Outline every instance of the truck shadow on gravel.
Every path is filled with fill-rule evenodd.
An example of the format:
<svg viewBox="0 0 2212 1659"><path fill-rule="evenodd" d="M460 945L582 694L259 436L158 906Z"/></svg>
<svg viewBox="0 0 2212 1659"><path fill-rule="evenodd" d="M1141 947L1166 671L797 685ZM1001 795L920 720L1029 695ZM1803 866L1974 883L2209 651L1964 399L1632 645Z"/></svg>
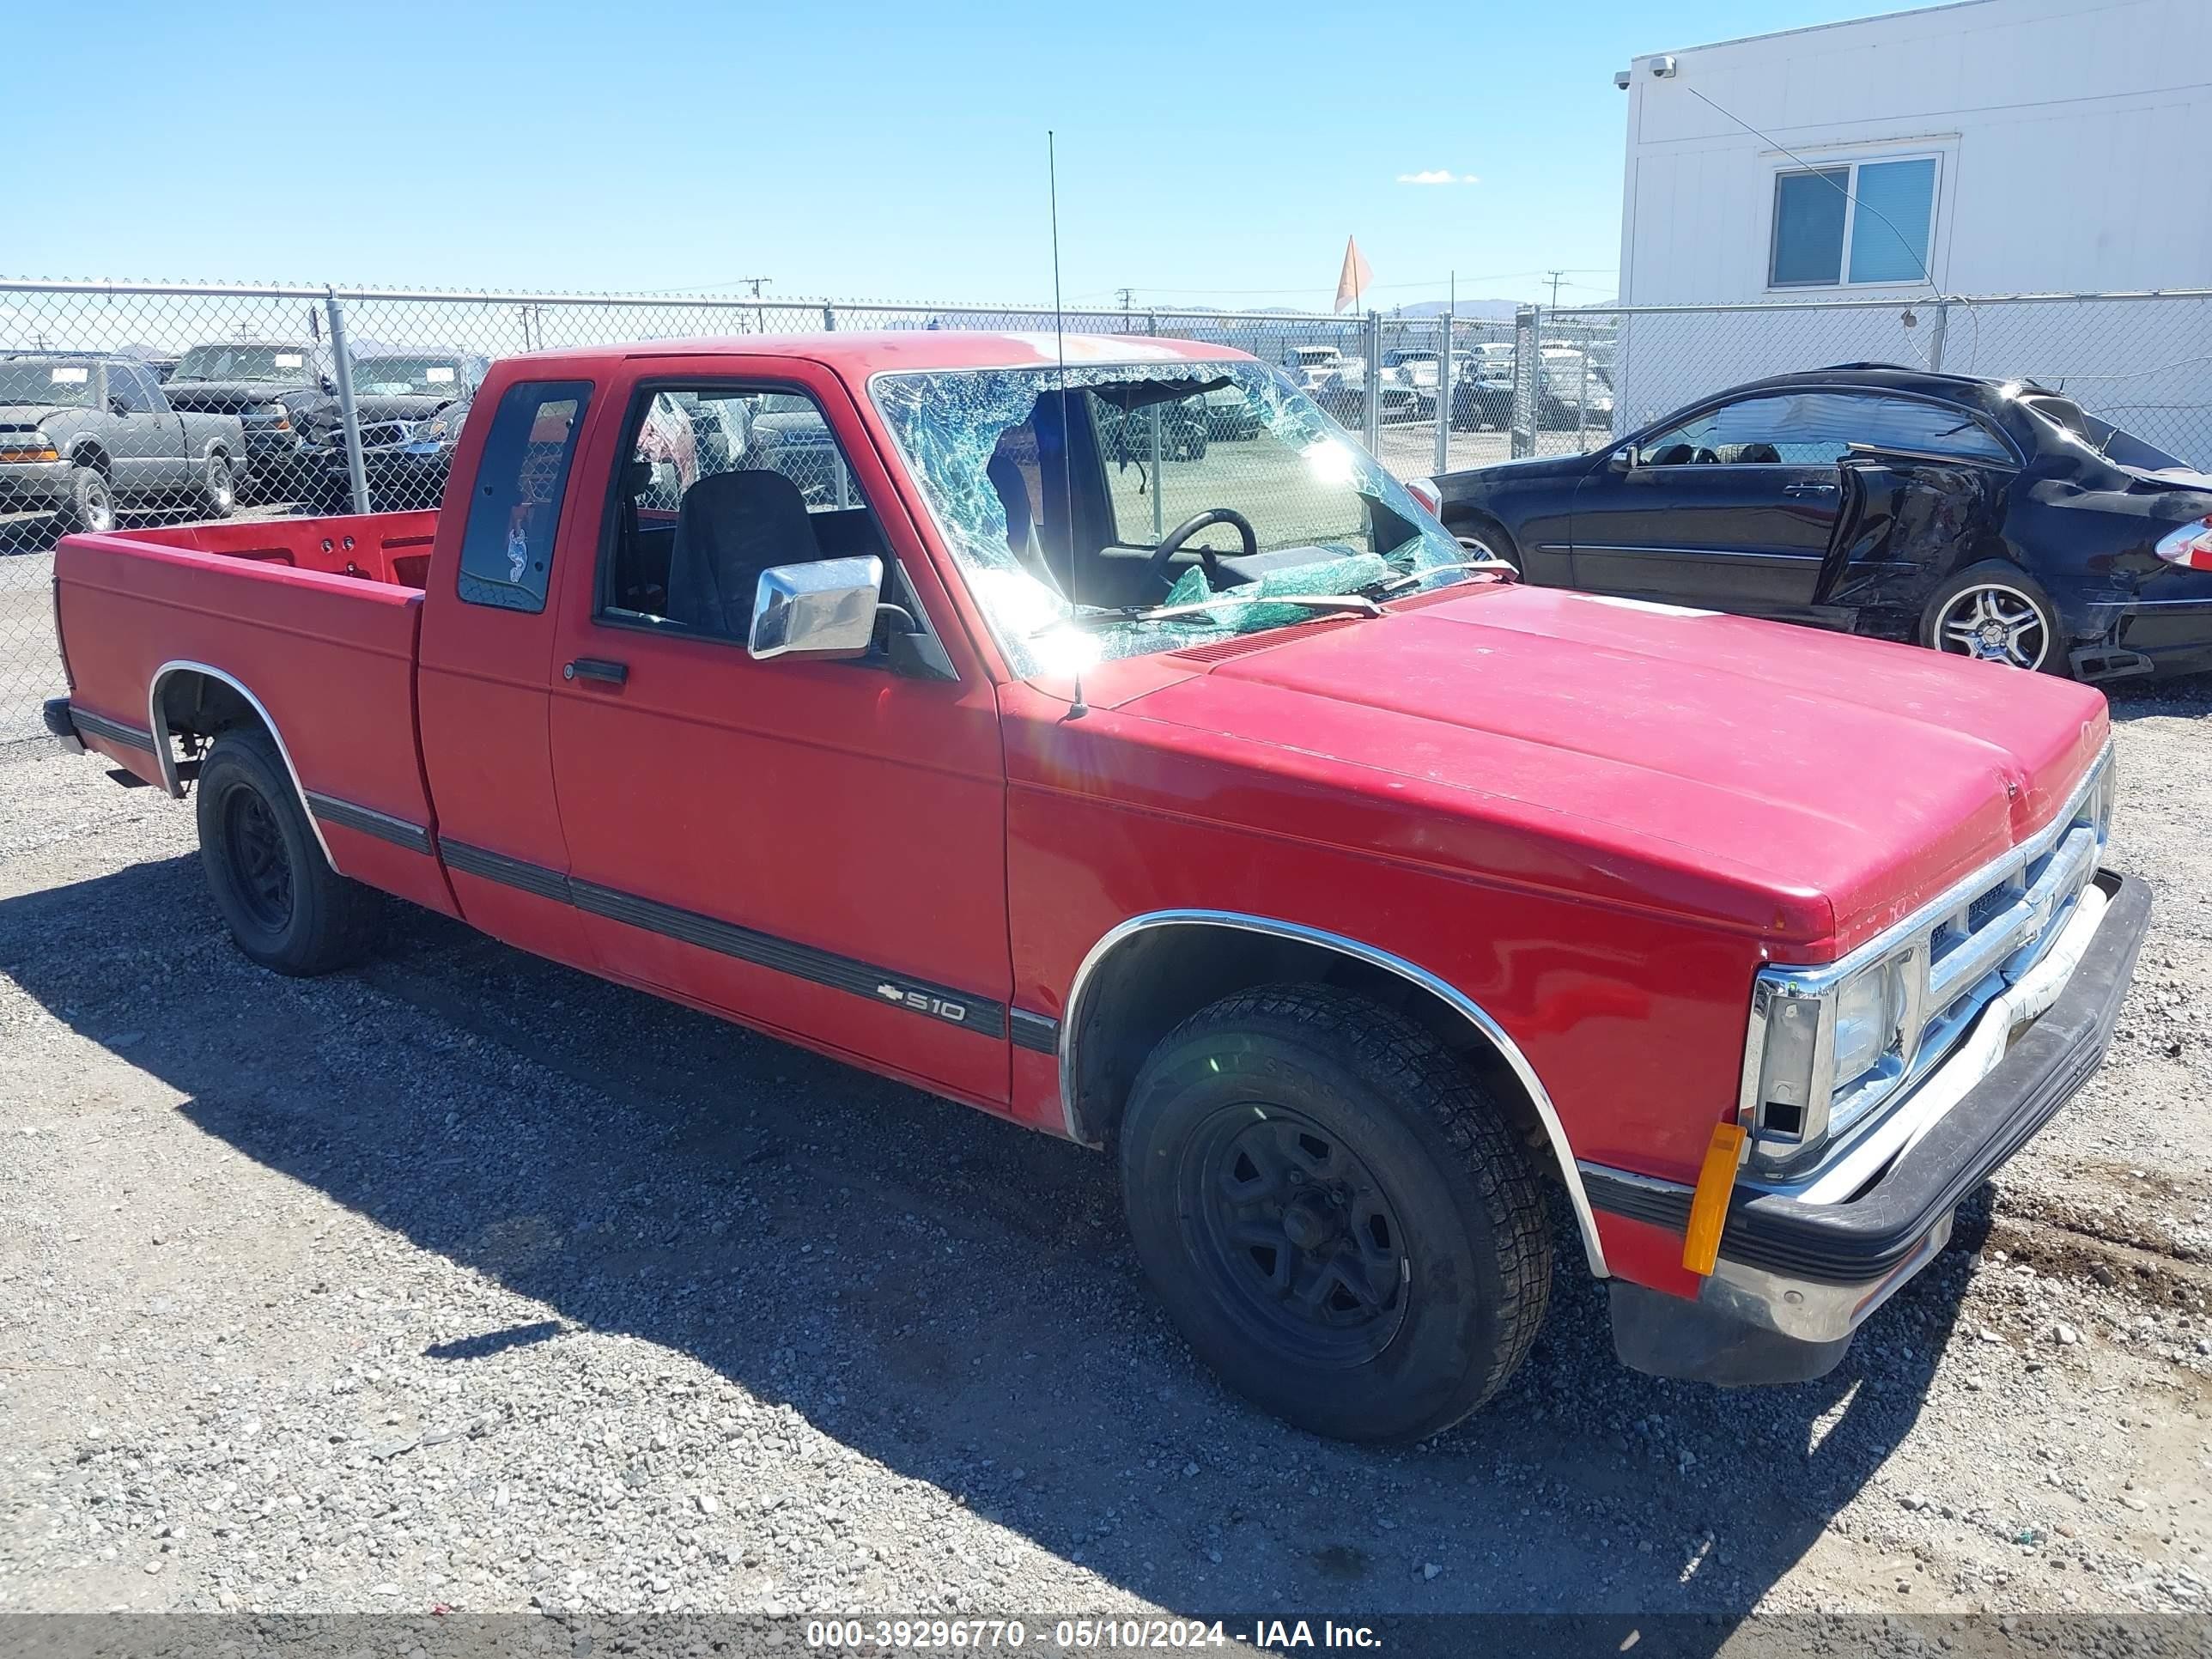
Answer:
<svg viewBox="0 0 2212 1659"><path fill-rule="evenodd" d="M247 964L222 936L194 860L180 856L0 903L0 965L56 1016L187 1097L179 1110L209 1135L415 1243L544 1304L477 1327L418 1316L404 1357L436 1366L550 1364L583 1332L624 1334L708 1366L894 1473L939 1487L1044 1550L1166 1607L1342 1614L1477 1609L1706 1613L1716 1647L1875 1474L1922 1410L1966 1273L1957 1249L1883 1311L1830 1377L1786 1389L1728 1394L1634 1375L1613 1358L1603 1299L1563 1227L1551 1316L1528 1365L1482 1415L1433 1443L1380 1451L1324 1443L1287 1429L1226 1394L1193 1360L1137 1279L1108 1161L669 1005L519 954L433 915L397 913L385 952L361 971L311 983L276 979ZM312 1274L236 1288L243 1306L277 1296L300 1310L295 1364L313 1352L321 1286ZM885 1568L927 1607L945 1563L920 1551ZM1047 1612L1067 1576L1047 1568L1027 1601Z"/></svg>

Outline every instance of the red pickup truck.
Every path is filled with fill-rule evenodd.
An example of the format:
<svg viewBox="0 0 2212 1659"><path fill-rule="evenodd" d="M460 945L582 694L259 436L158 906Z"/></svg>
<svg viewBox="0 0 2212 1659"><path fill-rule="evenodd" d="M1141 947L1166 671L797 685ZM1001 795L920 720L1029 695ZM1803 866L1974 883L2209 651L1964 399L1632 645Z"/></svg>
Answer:
<svg viewBox="0 0 2212 1659"><path fill-rule="evenodd" d="M1117 1156L1136 1249L1170 1315L1231 1384L1301 1425L1345 1437L1425 1437L1489 1400L1528 1351L1547 1306L1557 1224L1608 1290L1620 1355L1656 1373L1744 1383L1818 1376L1872 1310L1945 1245L1955 1207L2060 1108L2100 1060L2148 918L2144 888L2100 867L2114 789L2103 697L2056 678L1725 616L1530 586L1441 525L1282 375L1240 354L1189 342L925 332L698 342L540 355L497 364L473 404L439 512L70 537L55 566L69 695L48 706L54 732L196 805L207 879L242 951L281 973L328 971L368 945L380 889L538 952ZM1228 395L1244 400L1233 436L1183 441Z"/></svg>

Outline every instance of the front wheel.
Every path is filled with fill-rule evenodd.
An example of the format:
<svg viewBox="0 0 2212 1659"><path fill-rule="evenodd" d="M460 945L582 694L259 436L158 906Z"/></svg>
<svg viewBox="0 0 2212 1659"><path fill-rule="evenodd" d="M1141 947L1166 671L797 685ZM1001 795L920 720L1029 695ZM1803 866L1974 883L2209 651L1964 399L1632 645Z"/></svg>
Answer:
<svg viewBox="0 0 2212 1659"><path fill-rule="evenodd" d="M371 891L340 876L330 866L273 740L258 729L238 728L221 733L203 763L198 785L197 818L203 866L215 901L242 953L265 968L292 976L313 976L344 966L365 951L373 939L376 908Z"/></svg>
<svg viewBox="0 0 2212 1659"><path fill-rule="evenodd" d="M1493 1397L1524 1358L1543 1316L1551 1276L1551 1245L1534 1174L1502 1114L1444 1048L1403 1015L1363 997L1320 986L1285 986L1237 994L1202 1011L1161 1042L1139 1073L1121 1129L1121 1168L1132 1237L1148 1278L1191 1346L1231 1387L1297 1427L1360 1442L1419 1440L1447 1428Z"/></svg>
<svg viewBox="0 0 2212 1659"><path fill-rule="evenodd" d="M223 519L231 516L238 503L237 486L229 458L221 451L210 453L204 465L200 486L201 505L207 516L213 519Z"/></svg>
<svg viewBox="0 0 2212 1659"><path fill-rule="evenodd" d="M2063 675L2069 671L2055 607L2038 583L2009 563L1991 561L1960 572L1937 590L1924 611L1921 628L1922 643L1934 649L2025 670Z"/></svg>
<svg viewBox="0 0 2212 1659"><path fill-rule="evenodd" d="M106 533L116 526L116 510L112 487L106 477L96 468L80 465L72 469L69 479L70 497L64 514L68 530L73 532Z"/></svg>

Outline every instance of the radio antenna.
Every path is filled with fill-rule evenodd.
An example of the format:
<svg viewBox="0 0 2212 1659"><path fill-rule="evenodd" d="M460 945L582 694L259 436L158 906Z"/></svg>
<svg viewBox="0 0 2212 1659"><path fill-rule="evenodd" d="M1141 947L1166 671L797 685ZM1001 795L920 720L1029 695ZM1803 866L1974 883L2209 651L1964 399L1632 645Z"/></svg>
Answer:
<svg viewBox="0 0 2212 1659"><path fill-rule="evenodd" d="M1066 366L1057 213L1056 173L1056 139L1053 130L1048 130L1048 168L1054 306L1054 326L1063 479L1062 517L1067 559L1068 595L1072 617L1079 612L1079 558L1076 543L1072 485L1072 434ZM1073 666L1073 701L1066 718L1077 720L1089 713L1083 686L1083 663L1079 648Z"/></svg>

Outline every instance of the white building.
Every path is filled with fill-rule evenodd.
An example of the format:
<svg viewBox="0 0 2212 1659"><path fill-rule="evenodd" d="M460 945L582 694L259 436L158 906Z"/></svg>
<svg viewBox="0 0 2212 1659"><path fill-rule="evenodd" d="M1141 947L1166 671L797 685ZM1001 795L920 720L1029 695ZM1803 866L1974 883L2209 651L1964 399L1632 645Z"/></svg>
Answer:
<svg viewBox="0 0 2212 1659"><path fill-rule="evenodd" d="M1744 377L1842 358L1929 362L1936 296L2131 291L2212 286L2212 0L1968 0L1959 3L1638 57L1626 72L1628 112L1620 292L1624 306L1881 301L1878 310L1630 323L1623 349L1623 410L1629 419ZM2172 301L1943 309L1942 367L1971 372L2075 378L2082 400L2118 404L2212 404L2212 379L2200 364L2185 385L2166 367L2191 352L2211 353L2212 303Z"/></svg>

